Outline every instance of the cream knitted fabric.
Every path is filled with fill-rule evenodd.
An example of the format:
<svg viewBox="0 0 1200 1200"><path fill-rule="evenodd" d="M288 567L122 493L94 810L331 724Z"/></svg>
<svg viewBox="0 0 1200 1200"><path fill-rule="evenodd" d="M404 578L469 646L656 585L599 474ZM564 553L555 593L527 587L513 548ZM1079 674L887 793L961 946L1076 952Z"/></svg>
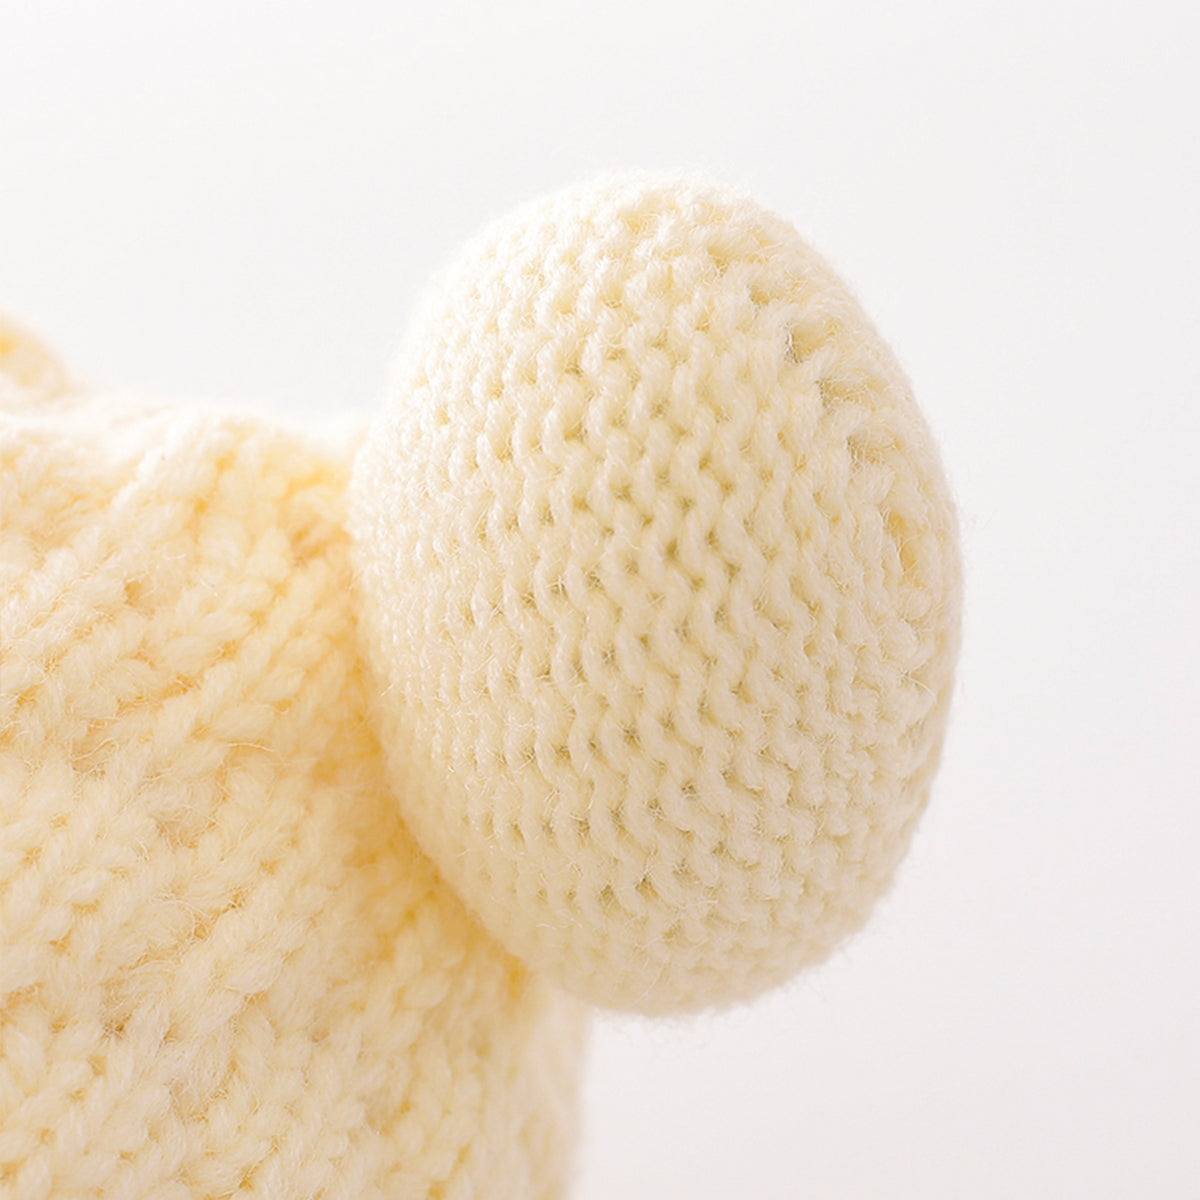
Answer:
<svg viewBox="0 0 1200 1200"><path fill-rule="evenodd" d="M637 178L569 191L523 210L484 233L449 274L403 354L390 407L357 461L353 512L375 661L388 687L382 712L393 780L417 839L493 935L519 957L591 1001L651 1012L745 999L822 957L861 922L890 879L926 799L942 743L958 634L959 575L954 514L933 444L897 365L847 291L786 223L742 197L709 187Z"/></svg>
<svg viewBox="0 0 1200 1200"><path fill-rule="evenodd" d="M571 1141L580 1021L577 1007L498 948L471 919L412 842L385 783L367 716L366 677L357 651L343 502L350 457L244 417L174 411L147 415L100 396L66 410L11 409L0 418L0 1195L9 1200L199 1200L221 1197L342 1200L560 1196Z"/></svg>
<svg viewBox="0 0 1200 1200"><path fill-rule="evenodd" d="M571 191L523 211L480 236L434 294L403 354L389 401L372 428L331 439L234 413L146 405L74 390L52 356L14 325L0 326L0 1196L17 1200L301 1200L534 1200L562 1195L568 1173L584 1009L574 997L654 1012L750 997L819 957L859 924L890 878L927 796L944 731L957 638L959 578L954 516L933 445L896 365L846 291L785 223L740 197L703 186L633 178Z"/></svg>

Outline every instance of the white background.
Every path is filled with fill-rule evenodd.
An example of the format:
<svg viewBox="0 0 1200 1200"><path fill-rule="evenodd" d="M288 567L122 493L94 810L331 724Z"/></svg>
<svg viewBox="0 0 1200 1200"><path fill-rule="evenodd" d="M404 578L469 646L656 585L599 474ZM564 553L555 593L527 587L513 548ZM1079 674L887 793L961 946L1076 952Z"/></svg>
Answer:
<svg viewBox="0 0 1200 1200"><path fill-rule="evenodd" d="M869 930L826 967L755 1005L723 1016L667 1024L607 1019L597 1029L588 1079L578 1200L1200 1197L1200 887L1200 663L1196 615L1200 577L1200 218L1196 17L1185 3L668 3L664 0L482 4L0 3L0 305L43 332L84 379L161 393L232 398L315 413L374 402L395 340L425 278L481 221L536 193L615 166L696 170L749 187L787 216L842 270L901 356L942 446L962 512L968 569L965 650L945 764L911 857Z"/></svg>

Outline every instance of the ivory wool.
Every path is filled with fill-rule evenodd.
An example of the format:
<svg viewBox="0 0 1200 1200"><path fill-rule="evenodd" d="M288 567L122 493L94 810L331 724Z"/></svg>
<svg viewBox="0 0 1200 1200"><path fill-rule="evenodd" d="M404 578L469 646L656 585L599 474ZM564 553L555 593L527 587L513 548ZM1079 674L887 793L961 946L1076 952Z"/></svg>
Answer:
<svg viewBox="0 0 1200 1200"><path fill-rule="evenodd" d="M386 403L368 427L316 434L234 412L146 404L74 389L52 356L16 327L0 325L0 1192L17 1200L264 1198L534 1200L566 1194L578 1069L588 1002L657 1014L744 1001L821 959L862 923L891 880L927 798L943 743L958 640L960 576L955 517L936 450L899 367L845 288L785 222L740 195L702 184L632 176L563 192L489 227L437 283L404 346Z"/></svg>

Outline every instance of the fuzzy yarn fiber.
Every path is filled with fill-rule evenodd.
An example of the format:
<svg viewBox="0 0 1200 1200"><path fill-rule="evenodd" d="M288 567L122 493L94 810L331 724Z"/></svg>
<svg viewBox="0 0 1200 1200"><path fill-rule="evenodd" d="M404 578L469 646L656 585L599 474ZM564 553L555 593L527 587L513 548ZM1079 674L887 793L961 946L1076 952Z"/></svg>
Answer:
<svg viewBox="0 0 1200 1200"><path fill-rule="evenodd" d="M528 1200L562 1196L567 1185L586 1002L654 1013L746 1000L821 958L859 925L890 882L927 798L944 737L957 646L960 579L955 516L934 445L895 361L843 286L786 223L740 195L702 184L633 177L563 192L489 227L438 281L403 348L386 404L370 426L317 435L245 414L140 403L74 389L52 356L14 325L0 328L0 1195L18 1200L253 1198Z"/></svg>

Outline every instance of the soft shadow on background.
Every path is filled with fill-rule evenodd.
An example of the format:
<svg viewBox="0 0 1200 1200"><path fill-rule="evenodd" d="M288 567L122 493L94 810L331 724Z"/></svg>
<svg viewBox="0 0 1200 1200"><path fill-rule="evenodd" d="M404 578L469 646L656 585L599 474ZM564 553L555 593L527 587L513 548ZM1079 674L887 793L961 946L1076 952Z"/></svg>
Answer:
<svg viewBox="0 0 1200 1200"><path fill-rule="evenodd" d="M965 650L944 767L909 861L871 927L830 964L750 1008L682 1023L603 1019L592 1044L578 1200L850 1198L1179 1197L1200 1195L1199 965L1200 661L1195 613L1200 571L1200 300L1197 16L1184 4L588 4L16 4L0 1L0 304L56 344L82 379L157 393L226 398L311 414L374 403L395 341L425 279L481 221L532 195L613 167L695 170L750 188L793 221L847 277L903 361L939 440L961 508L968 568Z"/></svg>

